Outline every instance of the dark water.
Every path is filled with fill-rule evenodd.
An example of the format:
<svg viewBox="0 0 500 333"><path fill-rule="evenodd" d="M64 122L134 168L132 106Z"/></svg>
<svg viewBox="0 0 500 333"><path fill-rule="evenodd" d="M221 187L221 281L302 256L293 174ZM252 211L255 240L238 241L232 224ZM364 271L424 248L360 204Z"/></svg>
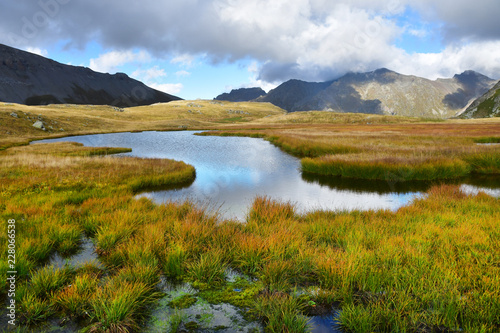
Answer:
<svg viewBox="0 0 500 333"><path fill-rule="evenodd" d="M43 142L66 141L79 142L89 146L128 147L134 150L124 155L181 160L196 167L196 180L189 186L181 189L158 191L140 194L157 202L192 200L222 214L225 218L235 218L244 220L249 207L256 196L268 196L274 199L293 202L299 211L316 209L343 210L396 209L408 203L430 187L433 183L403 183L395 181L378 181L354 180L305 174L300 171L300 160L287 154L263 139L239 137L214 137L197 136L191 131L178 132L152 132L101 134L39 141ZM460 184L468 184L468 189L473 191L479 187L493 190L492 194L500 196L498 178L493 178L479 183L469 179L462 180Z"/></svg>

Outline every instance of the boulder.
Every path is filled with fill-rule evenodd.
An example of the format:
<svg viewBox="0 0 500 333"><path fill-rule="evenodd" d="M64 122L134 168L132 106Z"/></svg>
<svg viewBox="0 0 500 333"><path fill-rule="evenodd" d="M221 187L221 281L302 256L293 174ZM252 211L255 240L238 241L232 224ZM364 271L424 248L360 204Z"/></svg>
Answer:
<svg viewBox="0 0 500 333"><path fill-rule="evenodd" d="M38 129L44 130L44 131L46 130L44 125L42 121L39 120L35 122L32 126Z"/></svg>

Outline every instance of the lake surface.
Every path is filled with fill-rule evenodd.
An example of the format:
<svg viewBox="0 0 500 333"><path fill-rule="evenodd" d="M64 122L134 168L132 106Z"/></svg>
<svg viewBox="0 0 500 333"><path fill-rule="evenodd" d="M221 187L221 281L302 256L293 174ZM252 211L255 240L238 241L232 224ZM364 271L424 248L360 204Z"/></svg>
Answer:
<svg viewBox="0 0 500 333"><path fill-rule="evenodd" d="M127 147L132 148L132 152L120 155L154 158L167 158L183 161L194 166L196 170L196 180L190 185L180 189L166 190L143 193L139 195L150 198L156 202L181 201L188 199L219 213L226 218L245 219L249 207L256 196L266 196L282 201L289 201L295 204L298 211L317 209L340 210L398 209L426 191L432 184L427 182L407 183L379 181L352 180L335 177L324 177L315 175L303 174L300 169L300 160L287 154L263 139L239 137L196 136L194 131L164 132L120 133L89 135L37 141L41 143L60 141L80 142L87 146ZM459 184L464 184L464 190L475 192L479 189L485 189L492 195L500 196L500 184L499 177L480 178L459 180Z"/></svg>

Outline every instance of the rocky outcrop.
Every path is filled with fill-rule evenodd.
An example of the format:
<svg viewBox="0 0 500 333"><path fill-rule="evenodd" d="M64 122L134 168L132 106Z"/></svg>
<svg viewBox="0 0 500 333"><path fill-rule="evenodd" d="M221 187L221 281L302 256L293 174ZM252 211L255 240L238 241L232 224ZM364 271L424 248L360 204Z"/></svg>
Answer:
<svg viewBox="0 0 500 333"><path fill-rule="evenodd" d="M213 99L216 100L223 101L238 102L244 102L253 100L257 98L266 94L264 90L258 87L252 88L246 88L234 89L229 93L224 93Z"/></svg>
<svg viewBox="0 0 500 333"><path fill-rule="evenodd" d="M426 117L449 118L463 112L472 101L483 94L494 85L495 81L471 70L447 79L430 80L414 76L403 75L386 69L380 69L375 71L366 73L350 73L336 80L322 83L313 83L295 80L291 80L284 83L257 100L261 101L270 102L289 111L300 111L315 110L393 115Z"/></svg>
<svg viewBox="0 0 500 333"><path fill-rule="evenodd" d="M460 118L470 119L471 118L483 118L500 117L500 80L495 86L482 96L475 100L460 116Z"/></svg>
<svg viewBox="0 0 500 333"><path fill-rule="evenodd" d="M40 105L61 103L111 105L119 107L125 107L141 105L147 105L160 102L168 102L179 98L148 87L141 82L133 79L122 73L118 73L113 75L95 72L88 68L66 65L34 54L16 49L0 44L0 101L18 103L30 105Z"/></svg>

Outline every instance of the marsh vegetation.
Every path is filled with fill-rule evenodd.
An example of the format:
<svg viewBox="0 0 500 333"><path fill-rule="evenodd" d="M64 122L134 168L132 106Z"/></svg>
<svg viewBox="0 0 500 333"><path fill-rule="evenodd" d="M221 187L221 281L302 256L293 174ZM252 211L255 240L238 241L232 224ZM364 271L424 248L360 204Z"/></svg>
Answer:
<svg viewBox="0 0 500 333"><path fill-rule="evenodd" d="M339 310L338 320L343 331L364 332L380 331L423 332L443 331L494 332L500 329L498 296L500 292L500 200L482 193L467 196L456 186L444 185L431 188L423 197L396 211L314 211L299 213L292 203L256 197L244 223L220 219L189 202L158 205L146 199L136 199L135 194L142 188L189 182L195 175L194 167L173 160L102 156L116 151L109 149L96 149L68 143L6 148L0 154L0 219L16 219L18 230L16 269L18 273L17 296L20 330L42 330L55 319L63 325L70 322L90 332L110 332L141 331L147 324L154 308L162 304L170 308L168 331L207 329L201 315L199 322L187 321L184 311L200 302L215 304L227 303L237 307L245 320L260 322L267 332L306 332L310 316ZM233 134L262 136L294 154L321 161L373 161L376 151L433 164L446 159L470 172L498 173L498 147L475 146L475 141L485 137L498 137L498 122L475 123L459 122L377 125L267 124L265 129L251 130L268 120L238 126L223 124ZM76 265L53 266L50 259L56 254L67 258L78 251L87 237L93 242L98 260ZM189 284L193 289L190 296L170 297L159 287L164 280ZM7 262L1 260L0 278L6 282ZM6 253L7 237L0 234L0 251ZM229 279L230 271L237 272L239 278ZM2 283L1 293L5 296L7 285ZM22 141L7 138L11 145Z"/></svg>

